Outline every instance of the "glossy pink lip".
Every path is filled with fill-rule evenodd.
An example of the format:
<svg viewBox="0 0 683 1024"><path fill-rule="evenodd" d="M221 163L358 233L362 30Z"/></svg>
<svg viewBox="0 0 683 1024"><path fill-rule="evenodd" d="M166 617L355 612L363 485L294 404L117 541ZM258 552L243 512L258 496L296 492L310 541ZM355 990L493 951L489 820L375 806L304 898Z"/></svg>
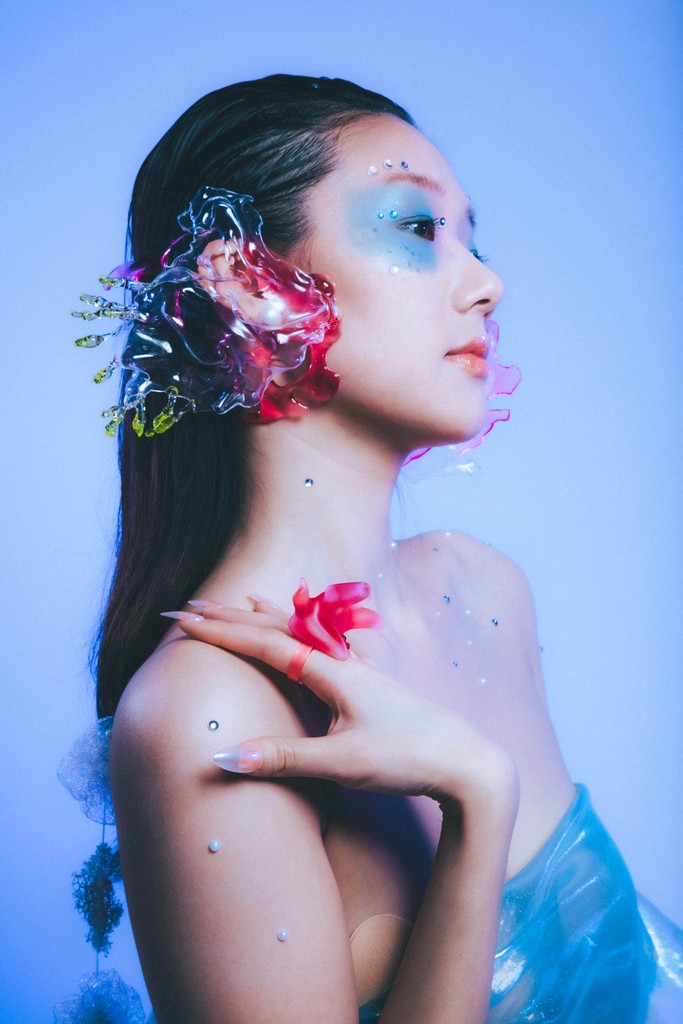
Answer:
<svg viewBox="0 0 683 1024"><path fill-rule="evenodd" d="M482 338L476 338L459 348L449 351L445 358L467 370L473 377L486 378L490 371L486 358L488 351L488 342Z"/></svg>

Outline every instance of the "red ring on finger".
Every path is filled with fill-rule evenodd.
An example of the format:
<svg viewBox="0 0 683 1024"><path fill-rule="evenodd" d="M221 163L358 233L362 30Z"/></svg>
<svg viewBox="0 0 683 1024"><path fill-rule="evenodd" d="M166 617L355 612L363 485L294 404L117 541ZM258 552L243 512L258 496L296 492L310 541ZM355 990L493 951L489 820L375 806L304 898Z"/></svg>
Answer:
<svg viewBox="0 0 683 1024"><path fill-rule="evenodd" d="M293 681L301 684L300 676L304 665L308 657L314 649L313 647L302 643L298 647L292 656L288 664L286 672L288 678Z"/></svg>

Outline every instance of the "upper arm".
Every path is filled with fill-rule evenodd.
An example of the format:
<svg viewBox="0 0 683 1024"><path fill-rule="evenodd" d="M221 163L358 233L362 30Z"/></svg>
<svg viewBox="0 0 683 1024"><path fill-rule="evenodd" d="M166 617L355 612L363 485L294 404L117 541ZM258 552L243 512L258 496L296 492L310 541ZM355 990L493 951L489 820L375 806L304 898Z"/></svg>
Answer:
<svg viewBox="0 0 683 1024"><path fill-rule="evenodd" d="M116 715L112 739L112 781L127 899L143 969L159 1024L244 1024L267 1020L296 1024L324 1019L331 1024L349 1024L358 1016L347 929L338 889L325 852L313 790L316 783L275 781L230 775L215 766L211 756L222 747L261 735L305 735L305 730L291 706L263 674L240 659L192 640L170 645L149 662L129 685ZM217 853L208 848L213 839L222 845ZM285 942L277 938L283 928L289 935ZM210 720L219 722L218 729L208 729Z"/></svg>

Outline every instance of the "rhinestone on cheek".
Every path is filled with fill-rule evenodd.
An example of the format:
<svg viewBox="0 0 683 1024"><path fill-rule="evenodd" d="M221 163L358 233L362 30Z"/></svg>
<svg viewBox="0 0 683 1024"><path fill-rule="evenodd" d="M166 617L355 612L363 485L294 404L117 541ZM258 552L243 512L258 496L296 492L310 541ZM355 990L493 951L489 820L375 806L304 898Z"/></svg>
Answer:
<svg viewBox="0 0 683 1024"><path fill-rule="evenodd" d="M407 161L401 161L401 167L405 170L409 169L409 165Z"/></svg>
<svg viewBox="0 0 683 1024"><path fill-rule="evenodd" d="M368 174L371 175L376 175L378 172L377 166L371 165L368 169Z"/></svg>
<svg viewBox="0 0 683 1024"><path fill-rule="evenodd" d="M306 478L304 482L305 487L309 488L313 486L315 481L311 478Z"/></svg>
<svg viewBox="0 0 683 1024"><path fill-rule="evenodd" d="M216 720L210 720L208 724L208 729L211 731L216 731L219 727L219 722Z"/></svg>
<svg viewBox="0 0 683 1024"><path fill-rule="evenodd" d="M384 162L384 167L390 170L393 166L393 162L389 159L385 159Z"/></svg>

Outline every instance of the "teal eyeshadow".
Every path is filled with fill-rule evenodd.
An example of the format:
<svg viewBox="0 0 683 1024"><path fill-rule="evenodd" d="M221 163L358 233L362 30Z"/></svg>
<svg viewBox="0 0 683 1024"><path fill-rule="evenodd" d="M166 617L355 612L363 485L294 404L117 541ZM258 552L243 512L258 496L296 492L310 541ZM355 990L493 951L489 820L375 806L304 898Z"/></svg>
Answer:
<svg viewBox="0 0 683 1024"><path fill-rule="evenodd" d="M359 190L351 195L348 202L348 221L351 240L358 249L389 268L397 266L401 269L425 270L434 268L436 261L435 243L422 238L401 225L403 221L420 218L435 219L440 215L435 211L432 198L424 190L409 184L393 183L388 185L371 187Z"/></svg>

